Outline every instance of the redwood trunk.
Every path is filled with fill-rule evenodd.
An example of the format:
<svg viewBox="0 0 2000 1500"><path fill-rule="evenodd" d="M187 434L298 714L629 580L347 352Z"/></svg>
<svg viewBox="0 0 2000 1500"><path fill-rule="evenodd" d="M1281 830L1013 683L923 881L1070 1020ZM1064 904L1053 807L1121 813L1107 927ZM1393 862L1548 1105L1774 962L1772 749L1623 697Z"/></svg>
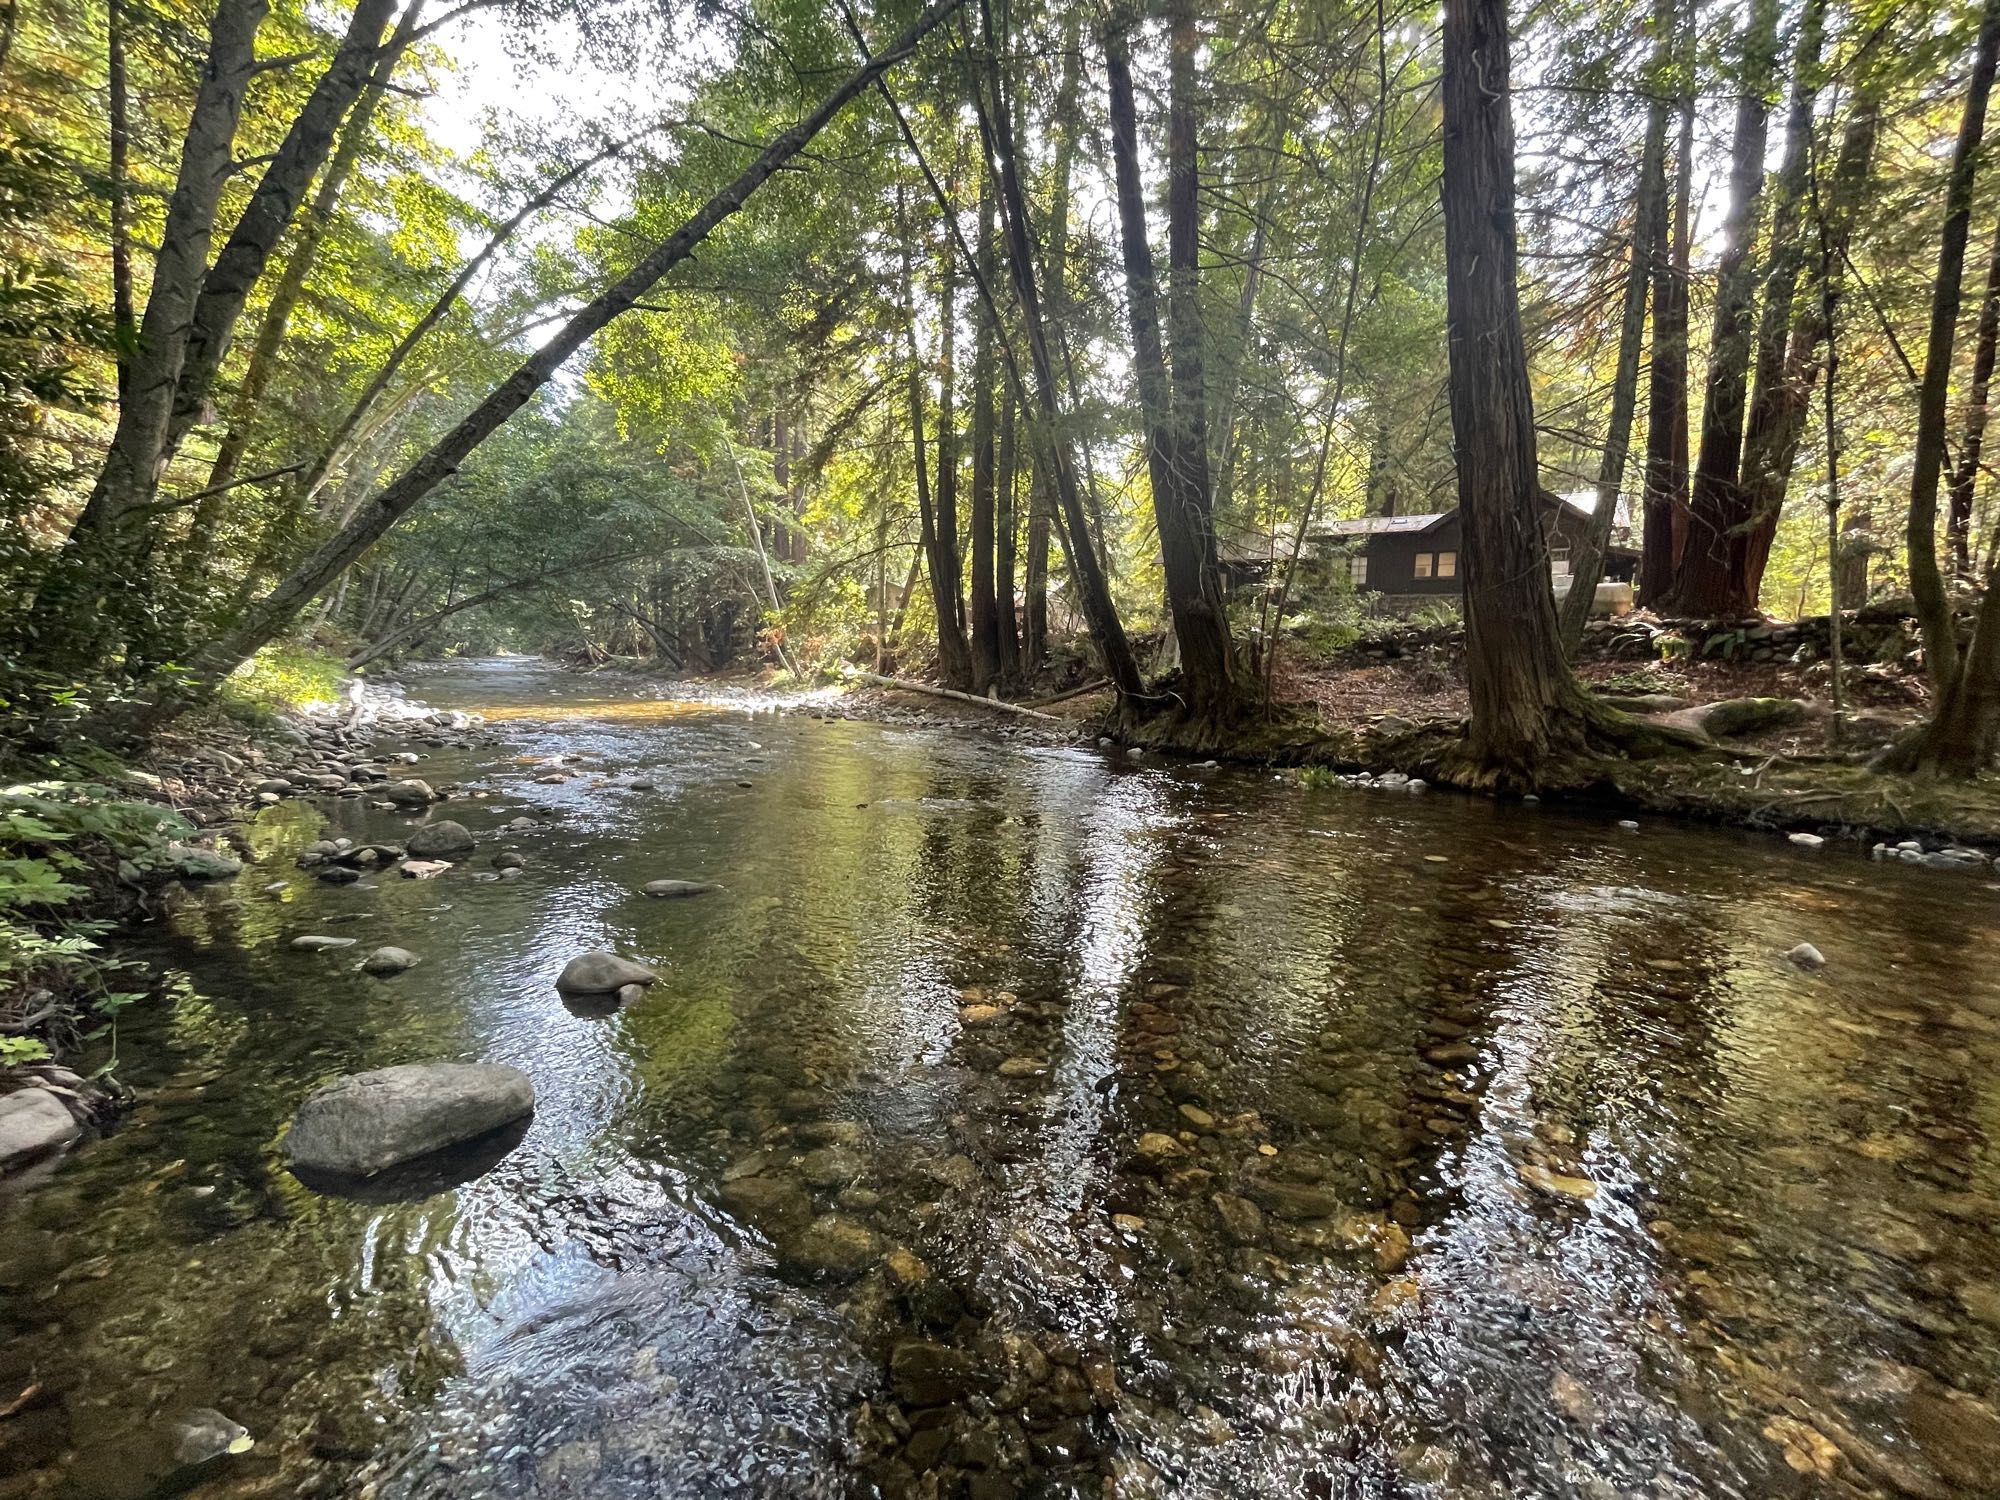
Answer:
<svg viewBox="0 0 2000 1500"><path fill-rule="evenodd" d="M1639 583L1639 600L1650 608L1661 609L1669 600L1678 571L1688 500L1688 360L1690 246L1695 115L1691 0L1683 0L1679 20L1679 91L1673 105L1679 120L1671 230L1663 217L1655 226L1652 297L1653 313Z"/></svg>
<svg viewBox="0 0 2000 1500"><path fill-rule="evenodd" d="M1505 0L1448 0L1443 29L1443 186L1450 397L1463 539L1471 752L1497 781L1532 786L1552 751L1579 742L1581 698L1564 659L1548 579L1547 554L1540 523L1534 416L1517 298L1514 135L1511 115L1509 37Z"/></svg>

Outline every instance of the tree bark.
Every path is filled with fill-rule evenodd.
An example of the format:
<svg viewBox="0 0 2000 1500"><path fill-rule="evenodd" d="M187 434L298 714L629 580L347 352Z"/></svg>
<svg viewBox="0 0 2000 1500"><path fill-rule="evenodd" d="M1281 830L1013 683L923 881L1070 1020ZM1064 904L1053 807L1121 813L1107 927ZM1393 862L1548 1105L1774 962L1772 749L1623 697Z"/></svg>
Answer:
<svg viewBox="0 0 2000 1500"><path fill-rule="evenodd" d="M1753 598L1759 592L1809 414L1812 391L1819 377L1827 340L1825 285L1816 284L1800 303L1785 342L1780 373L1771 375L1761 346L1757 382L1746 433L1743 485L1748 523L1745 539L1745 582ZM1870 179L1880 121L1879 73L1872 67L1872 37L1854 63L1860 75L1830 185L1819 197L1820 230L1829 244L1812 273L1815 284L1831 278L1836 303L1855 216ZM1792 303L1792 285L1778 286L1775 260L1771 300L1782 290L1787 307ZM1766 302L1765 321L1771 321L1771 301Z"/></svg>
<svg viewBox="0 0 2000 1500"><path fill-rule="evenodd" d="M390 76L415 37L423 0L414 0L398 23L396 33L378 61L369 84L342 125L339 140L300 227L299 235L259 322L227 428L219 444L207 482L208 495L196 508L184 546L184 577L190 581L212 566L212 549L228 507L228 491L248 446L290 323L332 224L348 179L366 147Z"/></svg>
<svg viewBox="0 0 2000 1500"><path fill-rule="evenodd" d="M338 127L368 83L379 61L384 31L395 12L396 0L357 0L346 33L326 71L319 78L258 183L247 206L206 275L194 309L185 360L176 388L164 454L170 458L190 429L201 420L245 304L332 149Z"/></svg>
<svg viewBox="0 0 2000 1500"><path fill-rule="evenodd" d="M1650 77L1653 96L1649 105L1634 204L1634 216L1609 417L1595 488L1595 506L1579 547L1572 553L1569 589L1559 608L1559 627L1567 655L1574 653L1584 636L1612 534L1617 503L1630 448L1653 254L1666 205L1665 155L1669 102L1661 90L1674 47L1674 0L1657 0L1654 12L1655 41Z"/></svg>
<svg viewBox="0 0 2000 1500"><path fill-rule="evenodd" d="M1016 611L1016 583L1018 544L1018 521L1016 499L1018 475L1017 418L1018 404L1011 386L1004 388L1001 395L994 516L995 536L994 589L997 607L997 632L999 671L1003 681L1018 682L1020 675L1020 643Z"/></svg>
<svg viewBox="0 0 2000 1500"><path fill-rule="evenodd" d="M2000 0L1986 0L1947 188L1926 355L1920 387L1911 494L1907 526L1908 566L1934 699L1932 718L1904 756L1917 769L1954 776L1973 776L1991 760L2000 723L2000 594L1991 568L1970 649L1962 654L1956 640L1956 624L1938 561L1936 519L1939 484L1944 461L1947 404L1977 164L2000 47Z"/></svg>
<svg viewBox="0 0 2000 1500"><path fill-rule="evenodd" d="M109 0L107 29L108 97L108 177L109 225L117 395L121 405L127 399L132 351L136 336L135 302L132 273L129 195L130 102L125 33L125 0ZM10 3L7 10L10 39L16 10Z"/></svg>
<svg viewBox="0 0 2000 1500"><path fill-rule="evenodd" d="M1471 755L1496 782L1533 786L1551 753L1581 744L1582 697L1564 660L1548 578L1548 560L1539 514L1536 432L1517 294L1514 153L1507 0L1447 0L1443 31L1443 182L1450 401L1463 538Z"/></svg>
<svg viewBox="0 0 2000 1500"><path fill-rule="evenodd" d="M198 652L186 671L152 684L148 704L118 717L141 728L151 728L211 692L235 667L279 634L311 600L460 466L472 451L527 401L598 331L628 309L670 270L688 258L716 227L742 208L753 192L797 155L852 99L889 68L910 55L925 36L959 7L963 0L935 0L894 43L865 62L804 118L773 140L748 167L614 283L578 311L562 328L411 466L268 593L249 607L233 629Z"/></svg>
<svg viewBox="0 0 2000 1500"><path fill-rule="evenodd" d="M1959 454L1948 480L1947 547L1953 569L1961 578L1972 578L1973 566L1970 544L1977 483L1989 415L1989 400L1996 356L1996 344L2000 344L2000 225L1997 225L1974 344L1972 369Z"/></svg>
<svg viewBox="0 0 2000 1500"><path fill-rule="evenodd" d="M211 245L221 194L233 168L233 146L248 87L255 71L255 37L268 9L267 0L220 0L210 24L210 42L189 123L183 137L180 160L111 442L91 493L75 527L79 541L123 530L155 493L166 450L169 423ZM141 549L133 539L121 537L106 562L128 564ZM139 580L99 578L93 584L115 589Z"/></svg>
<svg viewBox="0 0 2000 1500"><path fill-rule="evenodd" d="M1081 64L1079 8L1069 7L1064 14L1062 69L1051 128L1054 136L1051 209L1047 231L1047 258L1044 270L1049 318L1060 324L1067 316L1068 217L1070 184L1076 141ZM1044 666L1048 648L1047 585L1051 519L1055 504L1056 482L1048 463L1036 458L1031 482L1025 567L1022 653L1027 673L1034 674Z"/></svg>
<svg viewBox="0 0 2000 1500"><path fill-rule="evenodd" d="M941 673L949 685L961 691L970 690L974 666L967 637L957 501L959 470L956 418L956 328L957 318L955 253L948 239L943 250L940 278L940 349L935 488L936 522L929 570L937 615Z"/></svg>
<svg viewBox="0 0 2000 1500"><path fill-rule="evenodd" d="M984 306L975 305L975 352L972 371L973 407L971 422L972 470L970 518L971 558L969 620L972 692L986 693L1000 673L999 618L995 587L996 520L995 502L997 422L994 404L995 388L994 328ZM993 207L990 188L981 189L978 212L977 262L981 277L990 288L995 268L993 250Z"/></svg>
<svg viewBox="0 0 2000 1500"><path fill-rule="evenodd" d="M1649 608L1662 609L1669 601L1678 572L1688 504L1688 348L1695 109L1693 0L1680 0L1674 110L1679 118L1671 231L1664 217L1656 224L1652 268L1653 327L1649 379L1646 462L1642 507L1642 537L1639 598Z"/></svg>
<svg viewBox="0 0 2000 1500"><path fill-rule="evenodd" d="M1756 286L1754 259L1762 201L1769 116L1768 95L1776 65L1779 0L1751 0L1739 61L1738 94L1731 152L1730 195L1724 228L1725 245L1719 265L1700 443L1690 496L1687 533L1670 604L1681 613L1704 617L1739 617L1754 612L1757 600L1747 597L1738 530L1744 519L1739 481Z"/></svg>
<svg viewBox="0 0 2000 1500"><path fill-rule="evenodd" d="M1178 3L1170 20L1169 218L1170 246L1169 323L1175 346L1171 373L1162 347L1157 282L1146 225L1127 32L1130 20L1113 20L1104 33L1113 155L1134 369L1146 435L1148 468L1171 615L1180 649L1188 714L1199 721L1222 721L1234 712L1237 700L1227 623L1213 560L1214 544L1208 513L1205 393L1201 384L1200 333L1195 321L1198 194L1191 92L1195 30L1191 12Z"/></svg>
<svg viewBox="0 0 2000 1500"><path fill-rule="evenodd" d="M1034 398L1039 420L1031 428L1049 472L1077 598L1109 677L1128 703L1143 696L1143 683L1090 535L1069 436L1062 422L1051 346L1038 289L1032 239L1012 131L999 76L991 0L981 0L985 75L993 106L975 95L990 176L997 177L1009 268L1032 361Z"/></svg>

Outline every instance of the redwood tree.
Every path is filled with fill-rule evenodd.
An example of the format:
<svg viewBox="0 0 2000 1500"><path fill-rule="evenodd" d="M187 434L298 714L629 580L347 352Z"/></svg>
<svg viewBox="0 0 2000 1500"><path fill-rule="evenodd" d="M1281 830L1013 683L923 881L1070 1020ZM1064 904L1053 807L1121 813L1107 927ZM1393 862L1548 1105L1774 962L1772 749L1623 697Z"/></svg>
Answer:
<svg viewBox="0 0 2000 1500"><path fill-rule="evenodd" d="M1514 141L1506 0L1447 0L1443 32L1443 175L1449 387L1463 544L1468 683L1472 709L1469 750L1488 775L1502 784L1535 785L1550 754L1582 747L1588 706L1565 661L1551 592L1546 545L1540 525L1535 424L1517 294Z"/></svg>

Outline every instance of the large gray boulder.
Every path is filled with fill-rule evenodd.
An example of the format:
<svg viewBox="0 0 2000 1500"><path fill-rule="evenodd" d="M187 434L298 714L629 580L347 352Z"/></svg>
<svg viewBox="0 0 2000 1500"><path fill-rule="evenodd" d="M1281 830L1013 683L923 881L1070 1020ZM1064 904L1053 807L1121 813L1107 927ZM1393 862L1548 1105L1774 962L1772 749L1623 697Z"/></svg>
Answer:
<svg viewBox="0 0 2000 1500"><path fill-rule="evenodd" d="M413 830L406 841L406 847L409 854L414 857L427 858L461 855L472 851L477 845L473 835L459 823L449 820L439 820L425 824Z"/></svg>
<svg viewBox="0 0 2000 1500"><path fill-rule="evenodd" d="M409 779L386 783L377 788L377 796L400 807L417 808L427 806L438 798L431 787L421 780Z"/></svg>
<svg viewBox="0 0 2000 1500"><path fill-rule="evenodd" d="M38 1087L30 1087L0 1097L0 1171L12 1169L69 1144L80 1136L81 1128L61 1099L51 1092Z"/></svg>
<svg viewBox="0 0 2000 1500"><path fill-rule="evenodd" d="M607 951L594 950L582 954L571 960L557 979L556 987L560 992L582 994L614 993L628 985L650 985L659 979L654 971Z"/></svg>
<svg viewBox="0 0 2000 1500"><path fill-rule="evenodd" d="M367 1178L398 1165L474 1139L531 1115L536 1100L530 1079L517 1069L497 1064L408 1064L342 1077L309 1097L299 1108L285 1141L286 1158L296 1168L337 1177Z"/></svg>

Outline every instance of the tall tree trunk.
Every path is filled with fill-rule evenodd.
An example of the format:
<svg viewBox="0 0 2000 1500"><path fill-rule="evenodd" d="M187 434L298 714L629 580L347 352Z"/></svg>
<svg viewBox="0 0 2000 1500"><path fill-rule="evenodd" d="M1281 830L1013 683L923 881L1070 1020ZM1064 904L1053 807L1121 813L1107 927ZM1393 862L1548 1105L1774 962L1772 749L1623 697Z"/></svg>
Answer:
<svg viewBox="0 0 2000 1500"><path fill-rule="evenodd" d="M1075 151L1081 70L1080 9L1072 6L1064 11L1061 73L1052 128L1054 137L1051 198L1044 276L1049 320L1061 324L1068 316L1068 213L1071 175ZM1031 482L1025 567L1022 654L1028 675L1041 671L1048 649L1047 587L1051 518L1056 502L1056 484L1050 464L1037 457Z"/></svg>
<svg viewBox="0 0 2000 1500"><path fill-rule="evenodd" d="M255 38L268 9L267 0L220 0L210 24L210 43L182 147L175 185L170 197L146 302L110 446L76 528L79 538L120 529L153 497L166 449L169 420L208 260L221 194L233 169L233 146L248 87L255 72ZM136 544L118 550L136 553Z"/></svg>
<svg viewBox="0 0 2000 1500"><path fill-rule="evenodd" d="M196 653L188 667L150 684L147 702L110 715L126 726L150 729L211 692L243 661L278 635L306 605L463 464L468 455L538 391L597 332L628 309L667 273L686 259L766 181L802 151L835 116L888 69L912 54L924 37L959 7L963 0L935 0L890 46L867 60L809 114L772 140L752 163L604 291L583 306L499 386L268 593L249 607L231 630Z"/></svg>
<svg viewBox="0 0 2000 1500"><path fill-rule="evenodd" d="M1800 448L1829 333L1825 323L1829 276L1836 305L1854 221L1870 179L1880 122L1879 72L1872 66L1874 37L1854 62L1860 76L1830 184L1819 193L1818 227L1828 246L1811 273L1815 284L1800 301L1785 344L1780 374L1770 376L1760 347L1758 378L1746 432L1743 487L1750 519L1745 542L1745 575L1753 598L1760 590L1787 490Z"/></svg>
<svg viewBox="0 0 2000 1500"><path fill-rule="evenodd" d="M137 333L131 257L131 230L129 200L130 96L126 57L125 0L109 0L107 37L108 87L108 174L109 224L117 394L121 405L127 399L131 359ZM16 9L10 4L7 10L10 39Z"/></svg>
<svg viewBox="0 0 2000 1500"><path fill-rule="evenodd" d="M1771 87L1777 56L1778 0L1751 0L1738 63L1738 97L1732 141L1729 203L1724 225L1725 245L1719 265L1700 442L1690 495L1688 529L1671 603L1679 612L1702 617L1738 617L1755 611L1756 599L1747 596L1739 529L1746 520L1739 483L1756 290L1755 250L1763 195Z"/></svg>
<svg viewBox="0 0 2000 1500"><path fill-rule="evenodd" d="M1674 111L1678 118L1671 234L1664 218L1656 224L1652 268L1653 323L1649 380L1646 463L1643 490L1639 600L1650 608L1661 609L1669 601L1678 572L1688 504L1688 350L1695 109L1693 0L1680 0Z"/></svg>
<svg viewBox="0 0 2000 1500"><path fill-rule="evenodd" d="M1450 400L1463 539L1471 754L1495 781L1509 785L1534 785L1552 753L1581 743L1583 700L1564 659L1548 577L1548 556L1541 526L1534 415L1517 295L1514 144L1506 0L1447 0L1443 31L1443 181Z"/></svg>
<svg viewBox="0 0 2000 1500"><path fill-rule="evenodd" d="M212 550L230 501L231 487L249 444L290 323L332 224L348 179L371 138L374 119L387 90L390 75L414 39L423 0L414 0L399 20L395 34L377 63L371 80L342 126L339 140L300 227L297 240L260 319L227 429L219 444L205 487L209 493L196 507L183 550L184 579L191 582L213 565Z"/></svg>
<svg viewBox="0 0 2000 1500"><path fill-rule="evenodd" d="M1908 566L1933 692L1933 716L1920 735L1898 747L1896 762L1945 775L1970 776L1991 761L2000 727L2000 586L2000 576L1991 569L1970 650L1959 651L1955 620L1939 566L1936 529L1938 491L1944 460L1947 404L1975 179L1987 108L2000 55L2000 0L1986 0L1948 183L1925 362L1920 389L1907 534Z"/></svg>
<svg viewBox="0 0 2000 1500"><path fill-rule="evenodd" d="M396 0L356 0L345 36L264 171L243 212L202 282L170 418L164 455L171 457L189 430L203 418L242 310L333 147L339 125L366 87L380 60L384 30L395 13Z"/></svg>
<svg viewBox="0 0 2000 1500"><path fill-rule="evenodd" d="M1973 363L1964 420L1965 428L1956 464L1948 479L1947 547L1955 573L1969 579L1974 571L1970 545L1976 488L1989 415L1989 400L1996 355L1996 343L2000 343L2000 225L1997 226L1975 338Z"/></svg>
<svg viewBox="0 0 2000 1500"><path fill-rule="evenodd" d="M959 471L956 419L956 331L957 313L955 252L948 239L943 252L940 279L940 349L938 420L935 485L936 525L930 573L938 620L941 674L948 686L970 691L973 669L966 629L957 499Z"/></svg>
<svg viewBox="0 0 2000 1500"><path fill-rule="evenodd" d="M1783 157L1775 182L1769 247L1754 359L1754 374L1737 489L1739 516L1730 534L1737 554L1732 565L1753 608L1757 604L1768 543L1759 542L1767 517L1774 533L1794 455L1781 455L1773 448L1770 412L1787 384L1791 335L1804 313L1797 302L1798 281L1806 258L1804 214L1813 147L1814 113L1821 81L1826 0L1807 0L1800 20L1786 118Z"/></svg>
<svg viewBox="0 0 2000 1500"><path fill-rule="evenodd" d="M1018 475L1017 404L1012 387L1002 387L995 504L995 545L994 584L998 617L998 655L1001 678L1011 683L1020 679L1020 643L1016 611L1016 581L1018 546L1018 523L1016 497Z"/></svg>
<svg viewBox="0 0 2000 1500"><path fill-rule="evenodd" d="M1665 153L1669 103L1662 89L1675 45L1673 0L1656 0L1653 21L1655 36L1650 78L1651 93L1634 202L1634 216L1608 425L1596 480L1594 512L1572 557L1569 588L1559 611L1560 632L1567 652L1573 653L1581 642L1593 606L1613 528L1617 503L1629 454L1653 253L1666 206Z"/></svg>
<svg viewBox="0 0 2000 1500"><path fill-rule="evenodd" d="M1123 699L1134 702L1143 694L1143 681L1111 596L1101 561L1092 545L1069 434L1063 423L1051 344L1038 289L1033 243L1005 93L1000 76L991 0L981 0L985 76L990 100L974 97L986 146L989 175L997 177L1009 269L1032 362L1034 399L1039 420L1031 426L1050 476L1078 602L1109 677Z"/></svg>
<svg viewBox="0 0 2000 1500"><path fill-rule="evenodd" d="M972 456L970 605L969 610L971 691L986 693L1000 672L999 622L995 586L995 487L996 439L994 330L990 316L984 306L975 306L975 352L973 366ZM986 285L992 286L995 268L993 248L993 205L990 187L981 190L978 212L977 264Z"/></svg>
<svg viewBox="0 0 2000 1500"><path fill-rule="evenodd" d="M1181 655L1189 715L1211 722L1233 713L1235 698L1230 642L1214 566L1214 541L1208 529L1208 465L1198 328L1188 328L1195 318L1197 193L1191 89L1195 35L1191 12L1178 3L1170 22L1169 218L1170 240L1169 323L1175 338L1172 376L1162 349L1157 282L1146 228L1126 21L1114 20L1104 34L1114 166L1135 374L1146 433L1147 458L1170 609Z"/></svg>

